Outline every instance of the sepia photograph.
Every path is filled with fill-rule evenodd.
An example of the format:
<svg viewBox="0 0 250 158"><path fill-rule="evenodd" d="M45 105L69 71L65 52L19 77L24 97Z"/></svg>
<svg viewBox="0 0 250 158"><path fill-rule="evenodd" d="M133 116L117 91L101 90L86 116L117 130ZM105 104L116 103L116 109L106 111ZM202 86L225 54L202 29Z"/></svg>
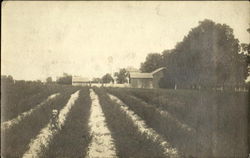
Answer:
<svg viewBox="0 0 250 158"><path fill-rule="evenodd" d="M3 1L1 5L2 12L1 17L1 158L7 158L250 158L250 110L249 106L250 68L250 1L37 1Z"/></svg>

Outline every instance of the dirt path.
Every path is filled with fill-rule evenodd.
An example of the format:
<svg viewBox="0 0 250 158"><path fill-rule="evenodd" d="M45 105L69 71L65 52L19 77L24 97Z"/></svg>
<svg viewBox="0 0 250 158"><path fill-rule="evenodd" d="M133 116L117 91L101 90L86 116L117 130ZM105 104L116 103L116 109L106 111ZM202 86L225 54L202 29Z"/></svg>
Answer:
<svg viewBox="0 0 250 158"><path fill-rule="evenodd" d="M116 153L116 149L114 143L114 141L108 128L106 124L106 121L102 110L99 101L99 99L95 92L91 89L90 90L90 95L92 102L90 113L89 123L90 129L90 134L92 138L91 143L90 143L88 148L87 157L93 158L106 157L110 158L117 157Z"/></svg>
<svg viewBox="0 0 250 158"><path fill-rule="evenodd" d="M58 118L58 126L59 126L58 130L52 130L52 125L50 121L40 132L33 141L32 139L29 145L29 149L24 153L23 158L35 158L39 157L42 151L43 150L47 148L50 142L53 138L53 136L60 131L62 126L63 126L69 111L71 111L70 110L79 96L79 91L78 91L71 95L71 96L66 105L60 110Z"/></svg>
<svg viewBox="0 0 250 158"><path fill-rule="evenodd" d="M15 118L8 121L6 121L2 123L1 124L1 130L4 130L9 129L20 122L21 121L28 116L32 114L32 112L36 110L37 109L42 106L49 101L53 99L59 95L60 95L59 93L55 93L55 94L50 95L46 100L37 105L32 109L31 109L28 111L22 113Z"/></svg>
<svg viewBox="0 0 250 158"><path fill-rule="evenodd" d="M138 129L140 133L145 135L147 138L148 139L152 140L153 142L157 142L161 146L164 151L164 155L166 155L166 157L180 157L180 155L178 153L177 149L171 147L171 146L164 138L151 128L148 128L145 122L137 115L132 111L128 109L127 105L123 103L120 99L113 95L109 94L108 94L111 100L112 100L118 104L121 105L120 107L128 116L129 117L133 120L134 124Z"/></svg>
<svg viewBox="0 0 250 158"><path fill-rule="evenodd" d="M179 128L188 132L196 133L194 132L196 132L195 129L191 128L191 127L184 123L183 123L173 116L172 114L165 110L159 109L161 108L157 108L154 106L149 104L143 100L138 98L134 96L129 96L132 98L139 101L145 106L153 107L157 109L155 110L162 116L174 122L175 122L175 123Z"/></svg>

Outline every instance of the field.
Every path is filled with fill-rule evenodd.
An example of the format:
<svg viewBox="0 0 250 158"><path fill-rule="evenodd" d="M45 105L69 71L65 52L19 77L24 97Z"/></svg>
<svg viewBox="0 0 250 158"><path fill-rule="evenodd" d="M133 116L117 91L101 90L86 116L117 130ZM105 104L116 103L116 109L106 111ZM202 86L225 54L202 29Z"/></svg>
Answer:
<svg viewBox="0 0 250 158"><path fill-rule="evenodd" d="M182 90L166 90L118 88L78 87L50 84L46 85L37 83L17 83L5 86L2 90L1 110L2 114L1 125L1 156L6 158L19 157L51 157L56 158L87 157L117 157L126 158L130 157L141 158L180 157L247 157L248 153L248 136L246 123L248 118L247 93L237 92L200 91ZM57 120L57 128L52 128L51 114L53 109L57 109L59 113Z"/></svg>

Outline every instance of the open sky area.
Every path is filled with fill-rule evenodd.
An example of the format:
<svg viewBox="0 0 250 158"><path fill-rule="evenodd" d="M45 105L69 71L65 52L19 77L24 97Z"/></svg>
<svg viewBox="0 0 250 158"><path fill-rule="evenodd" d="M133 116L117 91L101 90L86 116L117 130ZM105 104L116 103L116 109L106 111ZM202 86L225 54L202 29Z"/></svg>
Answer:
<svg viewBox="0 0 250 158"><path fill-rule="evenodd" d="M123 67L132 66L136 68L140 68L140 63L144 61L148 53L159 53L166 49L171 49L175 47L176 43L182 41L183 37L194 27L198 26L199 22L205 19L210 19L217 23L224 23L233 28L235 37L239 39L241 43L250 43L249 35L246 30L249 26L250 12L250 7L249 2L245 1L236 2L232 1L225 1L220 2L216 1L204 2L199 1L187 2L182 1L162 2L164 1L152 2L127 1L125 2L111 1L107 2L55 1L51 2L45 1L6 1L2 3L2 7L1 70L2 74L7 75L12 75L14 79L37 80L37 79L44 80L49 76L55 78L64 72L74 75L79 75L85 77L100 77L105 74Z"/></svg>

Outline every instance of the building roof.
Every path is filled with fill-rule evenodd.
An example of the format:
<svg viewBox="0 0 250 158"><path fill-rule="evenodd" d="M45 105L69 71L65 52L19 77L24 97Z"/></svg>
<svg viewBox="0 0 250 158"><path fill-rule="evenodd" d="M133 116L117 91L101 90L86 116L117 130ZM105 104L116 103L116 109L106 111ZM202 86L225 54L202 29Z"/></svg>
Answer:
<svg viewBox="0 0 250 158"><path fill-rule="evenodd" d="M146 73L132 72L134 73L130 73L130 78L153 78L152 74L150 73Z"/></svg>
<svg viewBox="0 0 250 158"><path fill-rule="evenodd" d="M150 73L154 74L165 69L166 69L166 67L162 67L160 68L159 68L155 70L152 72Z"/></svg>
<svg viewBox="0 0 250 158"><path fill-rule="evenodd" d="M167 68L166 67L162 67L160 68L159 68L150 73L146 73L134 72L130 72L130 78L153 78L153 75L158 72L163 70Z"/></svg>
<svg viewBox="0 0 250 158"><path fill-rule="evenodd" d="M72 82L88 82L91 81L87 78L79 76L73 76L72 78Z"/></svg>

